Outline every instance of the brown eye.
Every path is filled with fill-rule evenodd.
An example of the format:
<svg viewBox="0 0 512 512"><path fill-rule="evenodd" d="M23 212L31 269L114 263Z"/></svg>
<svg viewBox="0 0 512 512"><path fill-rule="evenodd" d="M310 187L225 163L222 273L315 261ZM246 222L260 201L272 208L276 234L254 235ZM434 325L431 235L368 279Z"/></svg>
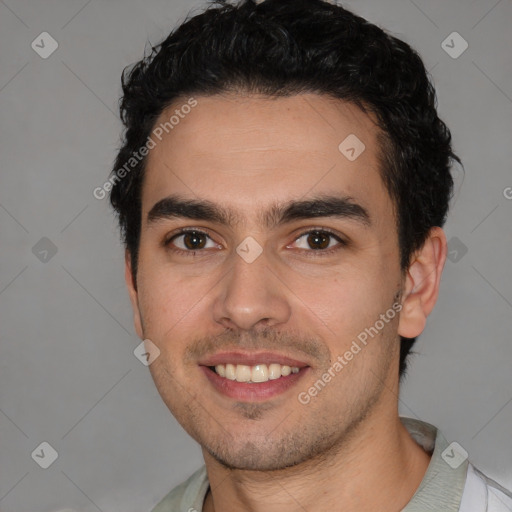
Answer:
<svg viewBox="0 0 512 512"><path fill-rule="evenodd" d="M340 237L328 231L324 230L316 229L304 233L295 240L298 248L311 252L318 251L328 253L332 250L335 250L346 244Z"/></svg>
<svg viewBox="0 0 512 512"><path fill-rule="evenodd" d="M304 232L294 240L293 244L287 246L287 248L299 248L299 254L305 257L312 258L331 257L338 253L342 250L350 246L350 242L340 235L326 228L319 228L312 228Z"/></svg>
<svg viewBox="0 0 512 512"><path fill-rule="evenodd" d="M329 245L331 235L321 232L310 232L307 238L307 242L311 248L316 249L326 249Z"/></svg>
<svg viewBox="0 0 512 512"><path fill-rule="evenodd" d="M195 232L187 232L182 235L184 244L187 249L193 250L202 249L206 244L206 238L203 233Z"/></svg>
<svg viewBox="0 0 512 512"><path fill-rule="evenodd" d="M164 242L164 245L172 250L179 252L191 252L201 250L205 248L212 248L219 247L211 239L207 233L197 230L183 230L174 235ZM208 242L210 242L210 246L207 247Z"/></svg>

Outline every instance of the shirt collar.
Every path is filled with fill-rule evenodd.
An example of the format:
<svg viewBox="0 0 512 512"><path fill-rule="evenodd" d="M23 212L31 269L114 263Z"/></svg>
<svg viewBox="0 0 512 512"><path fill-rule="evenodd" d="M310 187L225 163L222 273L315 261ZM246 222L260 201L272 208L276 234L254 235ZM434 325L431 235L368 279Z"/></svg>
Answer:
<svg viewBox="0 0 512 512"><path fill-rule="evenodd" d="M467 458L460 462L457 450L458 445L448 444L445 438L437 428L430 424L416 419L401 417L401 421L417 444L421 446L424 450L431 454L431 459L426 472L418 489L402 512L422 512L429 511L458 512L466 480L468 465Z"/></svg>

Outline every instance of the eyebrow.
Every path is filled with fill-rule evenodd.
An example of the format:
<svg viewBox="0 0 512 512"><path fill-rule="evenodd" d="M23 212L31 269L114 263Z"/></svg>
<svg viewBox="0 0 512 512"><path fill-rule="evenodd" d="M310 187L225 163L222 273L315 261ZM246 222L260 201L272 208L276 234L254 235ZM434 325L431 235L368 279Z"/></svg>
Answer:
<svg viewBox="0 0 512 512"><path fill-rule="evenodd" d="M321 195L303 200L291 200L287 202L273 204L267 210L258 212L258 218L262 226L271 229L294 221L320 217L331 217L356 221L365 227L371 227L371 220L368 210L347 196ZM217 204L208 200L184 198L178 195L172 195L162 199L155 204L148 213L147 220L148 225L164 220L180 218L202 221L210 221L218 224L232 227L244 222L244 217L234 210Z"/></svg>

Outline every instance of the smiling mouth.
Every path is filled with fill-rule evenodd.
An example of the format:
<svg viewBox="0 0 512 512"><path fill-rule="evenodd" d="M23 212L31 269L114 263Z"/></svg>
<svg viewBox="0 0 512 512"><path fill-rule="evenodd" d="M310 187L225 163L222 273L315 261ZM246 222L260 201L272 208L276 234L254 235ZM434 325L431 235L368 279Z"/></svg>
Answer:
<svg viewBox="0 0 512 512"><path fill-rule="evenodd" d="M237 364L231 364L219 364L215 366L209 366L208 368L224 379L245 383L260 383L278 379L289 376L290 374L299 372L299 367L284 365L278 363L249 365Z"/></svg>

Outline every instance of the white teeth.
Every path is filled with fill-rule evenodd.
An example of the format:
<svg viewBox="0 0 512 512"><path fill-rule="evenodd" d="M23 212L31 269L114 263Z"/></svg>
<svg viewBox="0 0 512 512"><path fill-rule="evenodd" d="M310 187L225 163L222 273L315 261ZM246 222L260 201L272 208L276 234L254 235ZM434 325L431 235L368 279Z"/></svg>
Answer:
<svg viewBox="0 0 512 512"><path fill-rule="evenodd" d="M287 376L293 373L299 373L299 367L291 367L287 365L281 365L277 363L273 363L269 365L263 364L259 364L252 366L245 365L221 364L215 366L215 370L218 375L225 378L239 382L248 382L255 383L264 382L277 379L283 376Z"/></svg>
<svg viewBox="0 0 512 512"><path fill-rule="evenodd" d="M237 365L236 368L236 378L237 382L249 382L251 379L251 367L246 365Z"/></svg>
<svg viewBox="0 0 512 512"><path fill-rule="evenodd" d="M231 364L227 364L225 367L225 375L227 379L231 380L235 380L236 378L236 369L235 365ZM219 365L222 366L224 365Z"/></svg>
<svg viewBox="0 0 512 512"><path fill-rule="evenodd" d="M267 366L263 364L264 365L257 365L252 367L251 376L251 381L254 382L264 382L268 380L268 370Z"/></svg>
<svg viewBox="0 0 512 512"><path fill-rule="evenodd" d="M268 370L268 378L271 380L277 379L277 378L281 377L281 366L282 365L273 363L269 365Z"/></svg>

